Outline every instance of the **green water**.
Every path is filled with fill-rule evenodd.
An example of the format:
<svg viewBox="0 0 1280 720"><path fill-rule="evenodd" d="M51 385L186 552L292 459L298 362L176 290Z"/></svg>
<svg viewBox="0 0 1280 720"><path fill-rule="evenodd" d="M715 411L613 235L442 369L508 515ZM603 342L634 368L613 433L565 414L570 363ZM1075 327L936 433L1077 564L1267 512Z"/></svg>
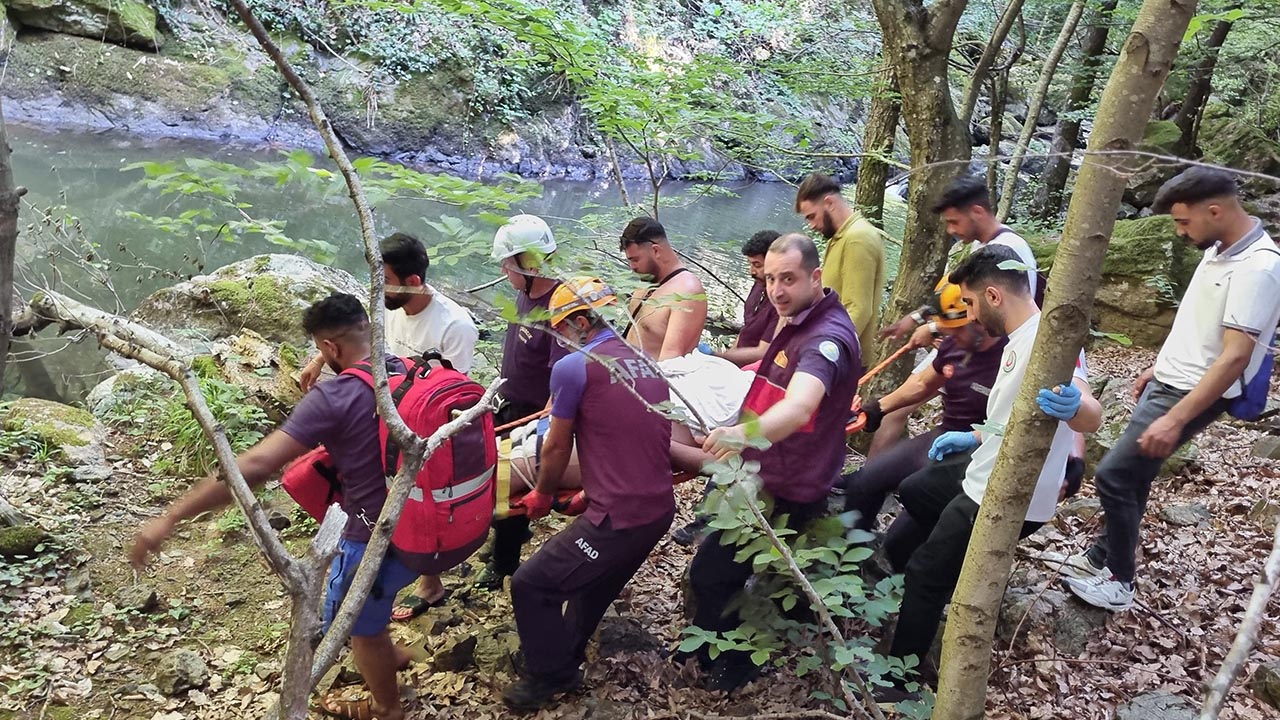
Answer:
<svg viewBox="0 0 1280 720"><path fill-rule="evenodd" d="M291 252L254 235L231 242L190 233L165 233L126 217L128 211L168 217L200 204L163 196L143 185L141 170L121 171L132 162L204 158L244 165L278 160L281 152L185 140L160 140L113 134L51 133L11 125L9 130L16 181L29 189L22 208L16 284L24 296L45 286L126 314L150 293L196 274L265 252ZM794 189L783 183L744 183L723 187L732 194L708 195L692 185L664 185L661 217L676 247L698 263L714 307L732 317L738 303L727 284L743 294L749 286L738 247L757 229L803 230L803 220L792 212ZM582 249L593 243L605 252L582 252L580 256L599 257L601 275L620 259L614 239L625 220L618 190L609 184L545 181L540 196L521 203L514 211L533 213L548 219L562 246ZM241 188L242 196L251 198L255 217L283 220L289 236L324 240L336 247L331 264L361 277L368 273L352 204L343 196L292 192L265 184ZM379 237L398 230L418 235L427 244L433 263L431 282L454 292L497 277L496 268L478 247L449 260L431 248L439 233L427 223L444 215L457 217L477 235L473 243L483 243L493 228L456 207L420 199L394 199L374 207L376 231ZM46 371L62 400L76 400L111 371L92 338L56 337L47 329L36 339L18 344L15 356L28 372L9 375L10 387L29 394L50 395L37 376ZM589 231L576 220L615 210L618 228ZM88 273L81 259L111 262L111 271ZM647 197L644 186L629 188L633 202ZM477 297L485 302L507 289L500 286ZM896 246L889 253L896 262Z"/></svg>

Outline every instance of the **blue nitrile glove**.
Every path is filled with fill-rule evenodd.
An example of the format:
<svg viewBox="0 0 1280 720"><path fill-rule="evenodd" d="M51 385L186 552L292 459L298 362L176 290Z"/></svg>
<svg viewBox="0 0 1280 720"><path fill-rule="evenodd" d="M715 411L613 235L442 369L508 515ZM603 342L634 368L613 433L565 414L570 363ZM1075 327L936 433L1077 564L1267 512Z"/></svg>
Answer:
<svg viewBox="0 0 1280 720"><path fill-rule="evenodd" d="M714 353L713 348L706 342L699 342L696 348L701 353L708 355L713 355Z"/></svg>
<svg viewBox="0 0 1280 720"><path fill-rule="evenodd" d="M951 454L966 452L976 447L979 443L978 439L973 432L959 431L950 431L939 436L933 443L928 454L930 459L938 461Z"/></svg>
<svg viewBox="0 0 1280 720"><path fill-rule="evenodd" d="M1037 396L1037 404L1046 415L1061 421L1068 421L1075 417L1081 405L1081 391L1072 384L1067 384L1050 389L1044 388L1040 389Z"/></svg>

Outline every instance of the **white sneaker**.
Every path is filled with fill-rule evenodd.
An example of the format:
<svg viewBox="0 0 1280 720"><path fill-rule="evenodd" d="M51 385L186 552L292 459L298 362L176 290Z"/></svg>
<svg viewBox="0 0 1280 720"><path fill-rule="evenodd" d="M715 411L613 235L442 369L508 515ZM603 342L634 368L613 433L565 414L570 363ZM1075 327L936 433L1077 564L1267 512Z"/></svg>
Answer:
<svg viewBox="0 0 1280 720"><path fill-rule="evenodd" d="M1106 578L1098 576L1086 579L1067 577L1061 578L1062 583L1078 597L1093 606L1114 612L1126 610L1133 606L1135 592L1132 586L1127 587L1109 574Z"/></svg>
<svg viewBox="0 0 1280 720"><path fill-rule="evenodd" d="M1058 574L1064 578L1073 578L1087 580L1095 578L1110 579L1113 575L1107 567L1096 567L1083 552L1065 557L1058 567Z"/></svg>

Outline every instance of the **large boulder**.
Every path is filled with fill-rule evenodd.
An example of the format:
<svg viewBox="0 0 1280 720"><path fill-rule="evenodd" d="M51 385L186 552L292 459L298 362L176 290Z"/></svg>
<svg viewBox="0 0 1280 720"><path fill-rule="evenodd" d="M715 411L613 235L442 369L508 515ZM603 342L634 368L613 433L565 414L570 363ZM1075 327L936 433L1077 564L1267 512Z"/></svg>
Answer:
<svg viewBox="0 0 1280 720"><path fill-rule="evenodd" d="M1022 638L1029 631L1034 630L1045 633L1053 639L1054 645L1061 654L1076 656L1084 652L1090 635L1105 626L1109 613L1081 602L1056 589L1042 590L1036 587L1010 587L1006 593L997 625L997 636L1006 641L1013 640L1018 632Z"/></svg>
<svg viewBox="0 0 1280 720"><path fill-rule="evenodd" d="M6 0L10 12L19 23L26 26L150 50L158 50L164 41L157 27L156 11L143 0Z"/></svg>
<svg viewBox="0 0 1280 720"><path fill-rule="evenodd" d="M270 254L256 256L221 268L209 275L202 275L151 294L132 314L132 318L151 327L206 342L237 335L248 330L273 343L290 343L302 349L308 345L301 323L302 313L309 305L335 291L350 293L362 298L367 294L364 287L349 273L294 255Z"/></svg>
<svg viewBox="0 0 1280 720"><path fill-rule="evenodd" d="M1093 323L1101 331L1124 335L1138 345L1158 348L1168 335L1179 302L1203 254L1177 236L1173 221L1168 215L1116 221L1102 270L1103 279L1095 298ZM1039 267L1046 272L1051 268L1057 248L1057 242L1032 244Z"/></svg>
<svg viewBox="0 0 1280 720"><path fill-rule="evenodd" d="M25 433L51 453L57 453L66 461L74 466L86 468L106 468L106 463L102 443L105 438L105 430L88 411L46 400L26 397L16 400L10 404L3 418L4 431Z"/></svg>
<svg viewBox="0 0 1280 720"><path fill-rule="evenodd" d="M1124 201L1138 208L1150 207L1154 202L1156 194L1161 186L1180 171L1180 164L1168 161L1154 161L1146 156L1134 160L1137 166L1136 170L1130 178L1123 196ZM1168 120L1149 121L1143 137L1136 149L1143 152L1166 156L1180 157L1183 153L1180 143L1181 131L1173 121Z"/></svg>
<svg viewBox="0 0 1280 720"><path fill-rule="evenodd" d="M1256 696L1274 708L1280 709L1280 661L1272 661L1259 666L1250 679L1248 686Z"/></svg>
<svg viewBox="0 0 1280 720"><path fill-rule="evenodd" d="M1198 139L1207 161L1235 169L1273 176L1280 175L1280 144L1273 140L1253 122L1239 117L1221 116L1206 118L1202 123ZM1270 183L1268 189L1274 191L1274 183Z"/></svg>

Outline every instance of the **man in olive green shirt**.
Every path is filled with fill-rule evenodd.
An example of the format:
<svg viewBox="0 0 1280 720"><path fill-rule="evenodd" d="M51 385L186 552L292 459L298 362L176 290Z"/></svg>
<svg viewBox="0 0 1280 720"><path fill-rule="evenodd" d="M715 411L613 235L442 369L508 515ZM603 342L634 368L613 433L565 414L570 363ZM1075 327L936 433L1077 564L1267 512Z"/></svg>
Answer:
<svg viewBox="0 0 1280 720"><path fill-rule="evenodd" d="M860 337L876 331L880 321L880 308L885 282L885 256L882 232L852 209L841 194L841 186L832 178L819 172L805 178L798 189L795 210L804 217L811 229L822 234L828 242L822 264L823 284L837 293Z"/></svg>

